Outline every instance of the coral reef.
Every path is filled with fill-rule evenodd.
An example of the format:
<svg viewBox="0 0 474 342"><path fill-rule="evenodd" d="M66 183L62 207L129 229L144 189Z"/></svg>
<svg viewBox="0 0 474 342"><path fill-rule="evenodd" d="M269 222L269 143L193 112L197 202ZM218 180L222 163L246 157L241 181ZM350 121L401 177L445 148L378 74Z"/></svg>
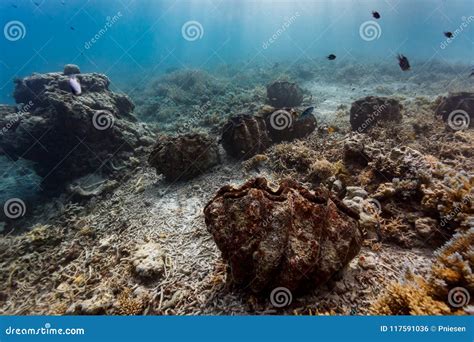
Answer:
<svg viewBox="0 0 474 342"><path fill-rule="evenodd" d="M16 101L23 104L20 113L8 114L1 118L2 123L13 123L0 137L0 146L12 159L22 158L33 161L35 170L43 179L43 184L47 187L60 187L66 182L93 172L100 171L106 173L113 173L111 169L105 166L109 161L127 159L134 150L150 143L150 133L143 125L136 123L131 113L134 106L126 95L114 93L108 89L110 82L104 74L78 74L77 79L82 85L82 93L79 97L72 94L68 83L69 77L60 73L50 73L46 74L33 74L32 76L16 80L14 95Z"/></svg>
<svg viewBox="0 0 474 342"><path fill-rule="evenodd" d="M164 135L159 137L148 159L149 164L156 169L157 174L163 174L168 181L187 180L195 177L205 172L220 162L217 144L214 139L205 134L191 133L176 136L176 137Z"/></svg>
<svg viewBox="0 0 474 342"><path fill-rule="evenodd" d="M447 96L441 98L435 112L438 115L454 129L457 129L470 127L474 127L474 92L460 92L458 93L451 93Z"/></svg>
<svg viewBox="0 0 474 342"><path fill-rule="evenodd" d="M264 151L271 143L264 120L258 116L253 116L246 114L242 114L233 117L226 123L222 129L222 145L226 152L231 156L235 158L249 158L256 154Z"/></svg>
<svg viewBox="0 0 474 342"><path fill-rule="evenodd" d="M395 122L400 122L402 118L401 110L402 106L397 100L383 97L368 96L368 97L363 98L356 101L352 104L350 112L350 123L353 131L364 132L380 122L384 122L388 121Z"/></svg>
<svg viewBox="0 0 474 342"><path fill-rule="evenodd" d="M206 224L225 260L229 263L232 280L241 287L248 288L257 293L278 286L283 286L291 290L316 287L326 282L346 265L360 250L362 239L357 222L357 215L337 200L330 198L328 194L321 190L311 192L292 180L283 181L277 190L270 189L265 178L256 178L249 181L239 188L228 186L222 187L204 209Z"/></svg>
<svg viewBox="0 0 474 342"><path fill-rule="evenodd" d="M290 82L286 81L275 81L267 86L267 97L269 104L276 108L291 107L296 107L302 104L303 98L303 92L301 88L295 83Z"/></svg>

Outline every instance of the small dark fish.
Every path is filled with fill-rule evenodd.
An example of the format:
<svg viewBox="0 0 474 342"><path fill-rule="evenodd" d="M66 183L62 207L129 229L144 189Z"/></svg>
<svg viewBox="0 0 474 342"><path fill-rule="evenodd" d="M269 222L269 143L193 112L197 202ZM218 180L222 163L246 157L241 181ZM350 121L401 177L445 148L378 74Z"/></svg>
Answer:
<svg viewBox="0 0 474 342"><path fill-rule="evenodd" d="M380 16L379 12L375 11L372 11L372 16L376 19L380 19L381 16Z"/></svg>
<svg viewBox="0 0 474 342"><path fill-rule="evenodd" d="M12 7L17 8L19 7L15 4L12 4Z"/></svg>
<svg viewBox="0 0 474 342"><path fill-rule="evenodd" d="M82 92L81 86L75 75L72 75L69 79L69 84L71 91L74 95L80 95Z"/></svg>
<svg viewBox="0 0 474 342"><path fill-rule="evenodd" d="M336 55L332 54L331 54L327 56L327 59L330 60L335 60L336 59Z"/></svg>
<svg viewBox="0 0 474 342"><path fill-rule="evenodd" d="M72 26L70 26L70 29L74 31L75 31L75 28Z"/></svg>
<svg viewBox="0 0 474 342"><path fill-rule="evenodd" d="M472 73L468 76L470 77L474 76L474 68L471 72Z"/></svg>
<svg viewBox="0 0 474 342"><path fill-rule="evenodd" d="M312 106L304 110L300 116L300 117L304 117L309 115L312 114L313 110L314 112L314 107Z"/></svg>
<svg viewBox="0 0 474 342"><path fill-rule="evenodd" d="M33 2L38 8L40 5L41 4L37 2Z"/></svg>
<svg viewBox="0 0 474 342"><path fill-rule="evenodd" d="M406 71L410 69L410 65L408 59L403 55L399 54L397 57L397 60L398 58L400 68L404 71Z"/></svg>
<svg viewBox="0 0 474 342"><path fill-rule="evenodd" d="M444 32L444 35L448 38L452 38L453 37L453 33L448 31L449 32Z"/></svg>

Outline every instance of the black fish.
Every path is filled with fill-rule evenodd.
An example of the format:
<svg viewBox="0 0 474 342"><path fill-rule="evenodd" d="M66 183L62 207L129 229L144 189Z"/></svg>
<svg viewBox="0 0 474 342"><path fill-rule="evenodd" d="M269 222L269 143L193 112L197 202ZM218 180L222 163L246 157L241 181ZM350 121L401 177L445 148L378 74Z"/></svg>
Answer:
<svg viewBox="0 0 474 342"><path fill-rule="evenodd" d="M404 71L406 71L410 69L410 65L408 60L407 57L404 56L400 54L397 56L397 60L398 58L400 68Z"/></svg>
<svg viewBox="0 0 474 342"><path fill-rule="evenodd" d="M381 16L380 15L377 11L372 11L372 16L376 19L380 19Z"/></svg>
<svg viewBox="0 0 474 342"><path fill-rule="evenodd" d="M15 4L12 4L12 7L17 8L19 7Z"/></svg>
<svg viewBox="0 0 474 342"><path fill-rule="evenodd" d="M40 6L40 3L36 2L33 3L38 7Z"/></svg>
<svg viewBox="0 0 474 342"><path fill-rule="evenodd" d="M312 114L313 110L314 112L314 107L312 106L304 110L300 116L300 117L304 117L309 115Z"/></svg>
<svg viewBox="0 0 474 342"><path fill-rule="evenodd" d="M452 38L453 37L453 33L448 31L449 32L444 32L444 35L448 38Z"/></svg>
<svg viewBox="0 0 474 342"><path fill-rule="evenodd" d="M335 60L336 59L336 55L332 54L331 54L327 56L327 59L330 60Z"/></svg>
<svg viewBox="0 0 474 342"><path fill-rule="evenodd" d="M70 29L74 31L76 29L72 26L70 26Z"/></svg>

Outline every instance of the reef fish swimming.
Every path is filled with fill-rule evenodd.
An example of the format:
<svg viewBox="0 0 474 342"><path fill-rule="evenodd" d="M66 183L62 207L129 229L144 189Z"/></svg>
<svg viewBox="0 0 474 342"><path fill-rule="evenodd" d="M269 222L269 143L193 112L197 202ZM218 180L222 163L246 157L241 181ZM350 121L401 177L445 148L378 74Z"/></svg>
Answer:
<svg viewBox="0 0 474 342"><path fill-rule="evenodd" d="M71 90L74 95L79 95L82 93L81 86L75 75L72 75L69 79L69 85Z"/></svg>
<svg viewBox="0 0 474 342"><path fill-rule="evenodd" d="M403 55L399 54L397 57L397 60L398 58L400 68L404 71L406 71L410 69L410 65L408 59Z"/></svg>

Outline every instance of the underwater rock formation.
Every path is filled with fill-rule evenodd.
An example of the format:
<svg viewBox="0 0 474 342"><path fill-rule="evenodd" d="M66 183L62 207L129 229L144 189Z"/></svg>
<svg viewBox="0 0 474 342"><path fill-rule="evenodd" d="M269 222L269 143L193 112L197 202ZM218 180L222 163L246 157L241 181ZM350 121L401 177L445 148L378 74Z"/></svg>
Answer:
<svg viewBox="0 0 474 342"><path fill-rule="evenodd" d="M474 127L474 93L470 92L461 92L457 93L452 93L447 96L442 98L441 101L435 111L437 115L441 116L444 121L448 123L450 127L457 130L469 127Z"/></svg>
<svg viewBox="0 0 474 342"><path fill-rule="evenodd" d="M311 114L300 117L296 111L290 108L284 108L264 115L267 129L271 138L274 143L278 143L284 141L291 141L295 139L302 138L308 135L314 131L317 125L315 117Z"/></svg>
<svg viewBox="0 0 474 342"><path fill-rule="evenodd" d="M0 135L0 147L13 159L23 158L35 162L35 170L39 176L43 177L43 184L47 187L60 187L63 183L96 171L110 173L114 171L114 167L109 168L107 164L129 157L137 147L150 144L150 132L142 125L136 123L132 113L134 105L126 95L112 92L108 89L111 81L103 74L77 74L77 81L81 84L82 94L77 96L72 94L69 83L70 76L57 72L44 74L34 74L29 77L15 80L14 97L17 103L22 104L21 110L17 113L4 116L0 119L1 123L6 123L7 131Z"/></svg>
<svg viewBox="0 0 474 342"><path fill-rule="evenodd" d="M267 96L269 103L273 106L277 108L290 107L296 107L302 104L303 98L303 91L296 83L292 83L287 81L276 81L267 86Z"/></svg>
<svg viewBox="0 0 474 342"><path fill-rule="evenodd" d="M220 162L217 143L206 134L191 133L180 135L175 137L169 136L160 136L148 160L150 165L155 168L158 174L163 174L168 181L183 180L187 180L195 177L203 173Z"/></svg>
<svg viewBox="0 0 474 342"><path fill-rule="evenodd" d="M334 274L342 269L361 249L362 237L357 223L358 215L322 190L310 191L291 179L281 182L277 191L268 187L266 178L257 178L250 180L238 188L227 186L222 187L204 209L206 224L224 258L230 266L231 279L239 286L250 289L254 292L261 292L281 285L292 291L306 289L320 285L329 280Z"/></svg>
<svg viewBox="0 0 474 342"><path fill-rule="evenodd" d="M222 129L222 144L227 154L235 158L249 158L254 155L262 152L271 145L271 140L268 135L265 121L260 116L253 116L246 114L240 114L229 119Z"/></svg>
<svg viewBox="0 0 474 342"><path fill-rule="evenodd" d="M350 112L350 122L352 130L361 133L366 131L378 123L387 121L398 122L402 121L402 116L401 112L402 106L397 100L383 97L369 96L358 100L353 103Z"/></svg>

